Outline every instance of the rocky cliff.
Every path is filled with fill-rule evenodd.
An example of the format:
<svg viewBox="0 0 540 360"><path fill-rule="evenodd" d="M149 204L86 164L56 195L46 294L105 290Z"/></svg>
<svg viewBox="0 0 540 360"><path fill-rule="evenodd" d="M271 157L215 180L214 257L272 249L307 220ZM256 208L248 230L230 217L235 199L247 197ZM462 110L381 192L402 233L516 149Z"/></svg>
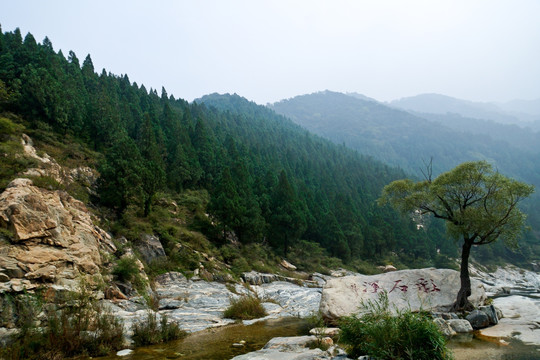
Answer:
<svg viewBox="0 0 540 360"><path fill-rule="evenodd" d="M0 291L30 289L42 284L52 284L73 286L81 275L99 275L99 270L102 263L102 252L115 251L110 237L106 232L94 225L91 217L84 204L62 191L51 191L33 186L31 179L18 178L12 181L0 196L0 226L10 232L12 236L5 236L0 245L0 279L4 279L0 286Z"/></svg>
<svg viewBox="0 0 540 360"><path fill-rule="evenodd" d="M50 190L35 186L30 178L17 178L11 182L0 196L0 239L0 292L29 290L42 285L50 286L54 285L72 288L76 286L80 278L90 276L99 279L104 254L114 252L115 248L109 235L95 224L90 213L82 202L77 200L64 191L58 190ZM27 170L25 175L35 177L48 176L63 184L72 180L81 172L63 168L47 155L38 156L29 137L24 134L22 141L25 151L25 155L35 158L39 164L37 168Z"/></svg>

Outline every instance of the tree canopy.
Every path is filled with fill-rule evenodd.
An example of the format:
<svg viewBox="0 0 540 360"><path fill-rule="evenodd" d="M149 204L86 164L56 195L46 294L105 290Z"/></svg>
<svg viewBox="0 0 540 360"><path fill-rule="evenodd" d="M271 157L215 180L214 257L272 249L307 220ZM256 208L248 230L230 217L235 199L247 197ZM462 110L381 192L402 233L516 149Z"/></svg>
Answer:
<svg viewBox="0 0 540 360"><path fill-rule="evenodd" d="M502 175L485 161L462 163L450 171L444 173L432 180L429 170L424 181L415 182L409 179L397 180L384 187L379 203L384 204L389 203L404 214L418 212L422 215L431 215L446 222L447 232L456 239L462 239L461 287L456 303L456 308L468 307L467 297L471 294L468 267L468 260L471 246L488 244L502 238L509 247L515 247L524 225L526 216L517 206L519 202L533 193L534 187Z"/></svg>

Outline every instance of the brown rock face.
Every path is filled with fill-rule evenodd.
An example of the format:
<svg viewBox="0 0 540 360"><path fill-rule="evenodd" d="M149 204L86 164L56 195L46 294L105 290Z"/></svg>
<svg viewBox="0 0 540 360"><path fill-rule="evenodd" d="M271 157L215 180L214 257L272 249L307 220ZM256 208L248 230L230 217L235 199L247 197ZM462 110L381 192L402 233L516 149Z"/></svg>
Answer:
<svg viewBox="0 0 540 360"><path fill-rule="evenodd" d="M100 248L106 251L115 250L108 234L94 224L84 204L62 191L50 191L33 186L31 180L19 178L12 181L0 196L0 227L6 228L14 234L10 242L0 242L0 272L6 275L12 280L18 278L35 283L54 283L61 284L68 280L75 279L81 274L98 274L101 263Z"/></svg>

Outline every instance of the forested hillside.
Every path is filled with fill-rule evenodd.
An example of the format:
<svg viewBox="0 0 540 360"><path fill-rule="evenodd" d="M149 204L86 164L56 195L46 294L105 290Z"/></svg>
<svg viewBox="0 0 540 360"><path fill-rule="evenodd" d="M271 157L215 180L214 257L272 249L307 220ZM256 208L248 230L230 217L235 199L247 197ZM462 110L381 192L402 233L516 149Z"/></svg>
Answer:
<svg viewBox="0 0 540 360"><path fill-rule="evenodd" d="M485 121L477 120L460 128L458 122L452 125L445 123L456 120L456 116L446 115L430 115L425 118L360 97L325 91L281 101L272 105L272 109L306 128L339 144L343 144L394 166L400 167L414 176L421 176L426 164L433 158L433 171L434 175L451 169L462 162L476 160L488 160L502 172L523 181L540 186L540 148L535 140L539 135L528 130L527 136L520 136L527 131L512 125L498 125L482 131L481 126L487 127L492 124ZM538 222L540 215L537 196L523 205L528 212L533 231L527 234L527 245L523 248L536 247L538 252ZM462 119L461 125L471 119ZM476 126L476 131L472 131L472 126Z"/></svg>
<svg viewBox="0 0 540 360"><path fill-rule="evenodd" d="M383 186L395 179L405 177L404 173L356 152L310 134L284 117L235 95L212 95L192 104L169 95L163 88L160 94L130 81L127 75L114 75L103 70L98 75L89 55L81 62L71 50L67 56L55 51L49 38L38 44L30 33L23 38L18 29L0 35L0 88L2 111L16 114L25 126L37 134L52 133L75 139L96 152L100 176L97 194L89 200L95 205L112 210L107 221L114 223L123 221L127 212L143 219L152 215L154 206L163 194L176 194L192 190L207 191L210 196L205 208L210 217L196 225L217 247L236 239L241 243L270 243L278 253L285 254L301 241L320 245L331 255L347 261L354 259L378 259L395 252L409 264L419 259L428 262L435 258L437 248L452 254L455 248L440 235L441 229L435 225L428 231L418 230L413 222L399 216L389 208L376 206L375 201ZM3 187L16 174L4 174Z"/></svg>

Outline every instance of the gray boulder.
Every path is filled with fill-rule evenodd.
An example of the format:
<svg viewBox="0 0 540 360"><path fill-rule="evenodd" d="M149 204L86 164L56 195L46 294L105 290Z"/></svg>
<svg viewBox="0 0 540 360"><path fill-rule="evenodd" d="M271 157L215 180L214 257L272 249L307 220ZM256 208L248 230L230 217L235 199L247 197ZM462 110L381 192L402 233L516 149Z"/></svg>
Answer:
<svg viewBox="0 0 540 360"><path fill-rule="evenodd" d="M447 322L453 330L457 333L468 333L473 331L471 324L468 320L462 319L449 319L451 320L447 320Z"/></svg>
<svg viewBox="0 0 540 360"><path fill-rule="evenodd" d="M154 235L146 234L142 234L139 242L136 246L137 249L146 263L149 263L155 260L166 257L164 249L158 237Z"/></svg>
<svg viewBox="0 0 540 360"><path fill-rule="evenodd" d="M442 334L446 336L452 336L456 335L456 334L455 330L451 327L447 321L442 318L435 318L433 321L439 328Z"/></svg>
<svg viewBox="0 0 540 360"><path fill-rule="evenodd" d="M498 316L497 312L494 306L490 305L486 306L482 306L477 309L483 312L488 316L490 326L491 325L495 325L497 324L499 319Z"/></svg>
<svg viewBox="0 0 540 360"><path fill-rule="evenodd" d="M488 315L487 315L483 312L479 310L474 310L468 314L466 318L470 323L474 330L475 329L481 329L489 326L490 323Z"/></svg>

